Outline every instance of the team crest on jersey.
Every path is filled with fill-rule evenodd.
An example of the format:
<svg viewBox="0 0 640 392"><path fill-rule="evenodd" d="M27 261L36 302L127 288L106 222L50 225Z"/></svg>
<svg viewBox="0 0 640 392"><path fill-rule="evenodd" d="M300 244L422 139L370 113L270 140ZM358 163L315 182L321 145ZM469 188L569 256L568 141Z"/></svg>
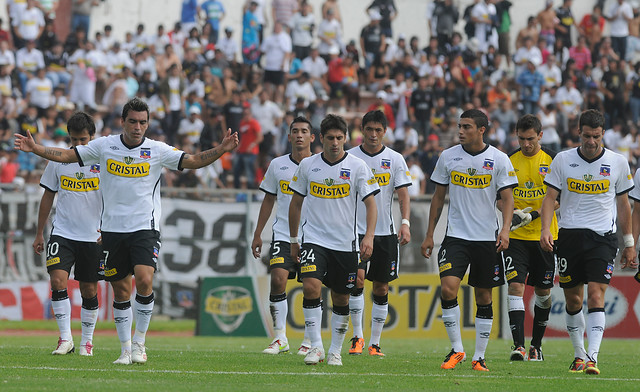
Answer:
<svg viewBox="0 0 640 392"><path fill-rule="evenodd" d="M593 178L593 175L589 174L585 174L584 176L583 174L583 178L586 182L590 182Z"/></svg>
<svg viewBox="0 0 640 392"><path fill-rule="evenodd" d="M494 161L491 159L486 158L483 164L483 169L488 170L493 170L494 168Z"/></svg>
<svg viewBox="0 0 640 392"><path fill-rule="evenodd" d="M134 162L134 158L132 157L124 157L124 163L126 163L128 165L133 163Z"/></svg>
<svg viewBox="0 0 640 392"><path fill-rule="evenodd" d="M535 185L533 181L528 181L524 183L525 187L528 189L532 189Z"/></svg>
<svg viewBox="0 0 640 392"><path fill-rule="evenodd" d="M140 153L140 158L147 159L151 158L151 152L150 148L141 148Z"/></svg>
<svg viewBox="0 0 640 392"><path fill-rule="evenodd" d="M75 175L76 179L80 180L84 179L85 176L84 173L80 172L76 172Z"/></svg>
<svg viewBox="0 0 640 392"><path fill-rule="evenodd" d="M387 159L382 159L381 162L381 168L383 169L387 169L387 170L391 169L391 160Z"/></svg>
<svg viewBox="0 0 640 392"><path fill-rule="evenodd" d="M349 180L350 178L350 169L341 169L340 174L340 179Z"/></svg>
<svg viewBox="0 0 640 392"><path fill-rule="evenodd" d="M99 173L100 171L100 166L99 164L95 164L90 166L90 172L95 173Z"/></svg>
<svg viewBox="0 0 640 392"><path fill-rule="evenodd" d="M605 176L610 176L611 174L611 170L610 165L602 164L600 168L600 175Z"/></svg>
<svg viewBox="0 0 640 392"><path fill-rule="evenodd" d="M549 166L545 164L539 166L539 174L543 176L546 176L549 172Z"/></svg>
<svg viewBox="0 0 640 392"><path fill-rule="evenodd" d="M469 168L468 167L467 172L470 176L474 176L477 172L478 171L474 168Z"/></svg>
<svg viewBox="0 0 640 392"><path fill-rule="evenodd" d="M334 180L330 178L328 178L324 180L324 183L328 186L332 186L334 184Z"/></svg>

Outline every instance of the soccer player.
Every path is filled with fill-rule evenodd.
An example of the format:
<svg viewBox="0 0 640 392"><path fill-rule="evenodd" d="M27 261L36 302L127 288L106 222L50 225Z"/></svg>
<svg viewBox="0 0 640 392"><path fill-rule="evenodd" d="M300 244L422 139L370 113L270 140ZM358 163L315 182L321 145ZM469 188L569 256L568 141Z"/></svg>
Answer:
<svg viewBox="0 0 640 392"><path fill-rule="evenodd" d="M97 282L100 278L99 272L101 251L97 242L102 202L99 183L100 166L81 167L77 164L65 165L51 161L46 167L40 181L40 185L44 190L39 209L37 231L33 246L34 251L39 255L45 250L43 232L57 193L58 198L53 226L46 250L46 264L50 278L52 306L60 334L57 347L51 354L60 355L75 352L70 325L71 317L71 305L67 290L67 285L71 269L75 264L74 277L78 281L82 300L81 314L82 332L79 353L83 356L93 356L93 334L98 314ZM92 140L96 130L94 122L90 116L82 112L77 112L70 117L67 123L67 127L72 146L85 145Z"/></svg>
<svg viewBox="0 0 640 392"><path fill-rule="evenodd" d="M431 180L437 185L431 203L426 236L421 246L423 257L430 258L434 245L434 230L442 212L446 191L449 186L449 207L447 221L447 231L438 255L441 289L442 319L453 348L440 367L444 369L452 369L466 358L461 338L460 325L460 310L457 299L457 294L466 270L470 267L468 282L474 289L477 310L475 319L476 343L472 364L472 370L488 371L485 361L485 352L493 323L492 288L504 284L503 263L498 254L509 247L509 233L513 212L513 199L512 188L517 185L516 175L508 156L484 142L483 136L488 127L488 117L477 108L462 112L458 124L460 144L443 151L437 162ZM499 193L502 200L503 212L501 230L495 210L496 197Z"/></svg>
<svg viewBox="0 0 640 392"><path fill-rule="evenodd" d="M582 112L579 120L580 146L557 154L544 181L548 188L543 200L541 213L542 227L540 242L543 250L551 252L556 245L560 285L564 292L566 303L566 315L567 330L573 345L575 358L570 366L570 372L584 372L588 374L599 374L597 359L605 327L605 293L612 275L618 248L616 232L616 219L623 232L624 246L621 259L622 268L637 267L631 223L631 210L627 194L634 186L627 160L621 155L602 147L604 116L595 109ZM560 193L560 215L558 240L554 241L551 225L555 201ZM584 347L585 320L582 309L585 283L588 287L586 331L589 342L588 352Z"/></svg>
<svg viewBox="0 0 640 392"><path fill-rule="evenodd" d="M348 326L349 312L349 295L355 286L359 257L365 261L371 256L377 215L375 196L379 191L379 187L369 168L364 161L344 151L347 134L347 125L342 117L329 114L321 122L321 138L323 152L302 160L289 186L294 193L289 207L289 226L292 259L301 259L301 276L303 283L303 309L308 337L311 341L311 347L304 360L307 365L314 365L324 360L325 355L321 337L321 323L322 315L321 288L323 283L331 289L333 312L331 321L332 339L327 361L328 365L342 365L340 352ZM359 246L355 216L358 200L363 201L366 209L366 232ZM304 199L306 214L302 223L302 247L298 243L298 231L301 221L301 211Z"/></svg>
<svg viewBox="0 0 640 392"><path fill-rule="evenodd" d="M149 108L145 102L135 97L124 105L122 113L123 133L93 140L85 146L79 145L70 150L37 145L29 133L25 136L15 134L15 149L31 152L46 159L66 163L78 162L80 166L100 164L102 170L100 178L103 206L101 220L101 229L105 267L105 279L111 282L114 292L114 316L117 331L121 344L121 355L114 363L119 364L146 363L145 337L153 310L154 298L152 283L160 247L159 225L161 212L159 185L162 167L174 170L201 168L215 161L226 152L231 151L238 145L237 133L231 134L230 128L219 146L193 155L187 154L164 143L149 139L144 136L149 124ZM131 279L134 274L137 292L135 301L136 329L132 343L131 332L133 314L130 302L132 290Z"/></svg>
<svg viewBox="0 0 640 392"><path fill-rule="evenodd" d="M261 233L271 214L274 204L276 204L276 216L272 227L273 233L270 254L269 270L271 277L271 286L269 302L274 329L276 336L272 342L262 353L273 354L285 353L289 351L289 346L286 334L286 322L288 311L286 289L287 279L296 279L296 275L299 270L299 263L297 259L291 258L288 221L289 205L293 194L289 187L290 182L301 161L311 155L310 145L314 141L315 137L309 120L304 117L297 117L291 122L288 138L293 147L291 153L272 160L266 172L260 188L265 194L260 210L251 246L253 256L259 259L262 249ZM298 351L298 355L306 355L310 347L310 343L306 337Z"/></svg>
<svg viewBox="0 0 640 392"><path fill-rule="evenodd" d="M516 125L516 133L520 147L509 156L517 174L518 186L513 191L515 210L512 221L509 248L503 251L506 278L508 285L508 301L509 321L514 344L510 359L514 361L523 361L527 355L524 346L524 330L525 308L523 297L525 289L525 283L534 287L535 293L534 317L531 344L528 351L528 361L543 361L541 346L551 307L551 290L555 273L555 260L552 252L542 251L539 240L541 230L539 216L543 198L547 188L543 182L555 153L546 149L539 144L543 134L540 121L535 115L527 114L520 118ZM557 239L557 220L553 213L551 230L554 239ZM499 199L498 208L502 204Z"/></svg>
<svg viewBox="0 0 640 392"><path fill-rule="evenodd" d="M389 282L398 278L399 260L398 241L402 246L410 242L410 204L408 188L412 182L407 165L402 155L382 144L387 127L386 117L383 112L378 110L365 113L362 123L363 141L360 146L350 149L348 153L364 160L372 171L380 187L380 192L375 196L377 209L377 220L372 255L370 259L359 264L356 288L352 291L349 303L354 334L348 354L355 355L362 354L364 343L362 327L364 300L363 292L365 275L372 283L373 303L371 315L371 335L368 351L370 355L384 356L380 348L380 338L388 312L388 296ZM392 214L392 206L394 189L398 195L402 219L400 230L396 232ZM358 231L361 239L366 229L366 219L364 206L359 203L357 220L358 224Z"/></svg>

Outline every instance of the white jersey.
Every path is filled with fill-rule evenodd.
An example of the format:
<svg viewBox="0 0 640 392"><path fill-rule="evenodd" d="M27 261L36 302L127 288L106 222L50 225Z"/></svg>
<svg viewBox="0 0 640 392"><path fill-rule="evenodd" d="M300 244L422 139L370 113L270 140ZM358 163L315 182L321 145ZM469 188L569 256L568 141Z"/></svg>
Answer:
<svg viewBox="0 0 640 392"><path fill-rule="evenodd" d="M291 180L300 164L294 160L291 154L278 157L272 160L260 185L259 189L266 193L276 196L276 216L272 226L273 236L272 241L279 241L290 242L289 219L288 220L289 208L293 193L289 188ZM307 202L303 203L301 218L301 224L306 214L306 208ZM302 230L298 231L298 240L301 240Z"/></svg>
<svg viewBox="0 0 640 392"><path fill-rule="evenodd" d="M304 159L300 164L290 184L291 190L305 197L307 217L302 222L302 238L304 243L312 243L332 250L348 252L355 252L359 250L356 221L358 202L379 192L379 187L369 168L365 162L351 154L346 153L342 159L334 163L328 163L321 153Z"/></svg>
<svg viewBox="0 0 640 392"><path fill-rule="evenodd" d="M102 169L101 176L101 187L103 191L103 209L101 230L109 232L129 233L141 230L159 230L161 211L160 186L160 177L163 166L173 171L180 168L184 153L179 150L164 143L145 138L140 145L132 147L125 145L121 136L113 135L92 140L85 146L77 146L76 151L81 165L99 164Z"/></svg>
<svg viewBox="0 0 640 392"><path fill-rule="evenodd" d="M412 180L406 163L402 155L391 149L383 146L382 150L375 154L371 155L363 150L361 146L351 148L348 152L361 159L368 165L377 181L380 188L380 193L376 194L377 218L375 233L376 236L384 236L396 234L392 211L393 194L395 189L412 185ZM366 231L366 210L362 201L359 201L357 218L358 234L364 234Z"/></svg>
<svg viewBox="0 0 640 392"><path fill-rule="evenodd" d="M634 188L630 191L628 196L635 201L636 201L640 202L640 170L636 170L635 175L633 180L634 186ZM638 207L633 207L636 208L640 208L639 204Z"/></svg>
<svg viewBox="0 0 640 392"><path fill-rule="evenodd" d="M56 212L53 221L52 235L57 235L67 239L85 242L94 242L99 238L100 219L102 208L102 198L100 188L100 165L98 164L82 167L77 163L67 163L49 162L45 169L40 181L40 186L57 194Z"/></svg>
<svg viewBox="0 0 640 392"><path fill-rule="evenodd" d="M557 154L550 167L543 183L560 191L559 227L570 229L589 229L601 235L610 232L616 232L616 196L630 191L634 185L627 160L621 155L604 148L601 155L591 160L586 159L580 152L577 147Z"/></svg>
<svg viewBox="0 0 640 392"><path fill-rule="evenodd" d="M430 180L437 184L449 186L449 195L450 199L447 222L447 236L473 241L494 241L499 228L498 217L495 209L497 193L506 188L512 188L518 185L515 171L507 155L492 146L488 145L480 152L475 154L470 154L459 144L443 151L437 162Z"/></svg>

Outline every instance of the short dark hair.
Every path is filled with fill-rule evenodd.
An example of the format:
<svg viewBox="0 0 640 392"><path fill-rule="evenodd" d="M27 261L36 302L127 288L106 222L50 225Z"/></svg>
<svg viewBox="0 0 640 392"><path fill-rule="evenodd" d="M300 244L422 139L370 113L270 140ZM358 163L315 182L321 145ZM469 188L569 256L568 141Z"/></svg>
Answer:
<svg viewBox="0 0 640 392"><path fill-rule="evenodd" d="M378 110L368 111L363 117L362 120L362 127L364 128L365 125L370 122L373 122L382 124L384 130L385 129L386 131L387 125L387 120L385 115L382 111Z"/></svg>
<svg viewBox="0 0 640 392"><path fill-rule="evenodd" d="M291 132L294 123L304 123L308 124L310 132L312 129L312 125L310 121L306 117L302 116L298 116L294 118L290 125L289 132Z"/></svg>
<svg viewBox="0 0 640 392"><path fill-rule="evenodd" d="M531 114L526 114L517 121L516 126L516 131L526 131L532 129L539 135L542 130L541 123L539 119L535 116Z"/></svg>
<svg viewBox="0 0 640 392"><path fill-rule="evenodd" d="M484 127L488 131L488 118L485 113L477 109L471 109L464 112L460 115L460 118L471 118L474 122L478 129Z"/></svg>
<svg viewBox="0 0 640 392"><path fill-rule="evenodd" d="M146 111L147 115L147 121L149 118L149 108L146 102L137 97L134 97L125 104L122 111L122 121L126 120L129 111L141 112Z"/></svg>
<svg viewBox="0 0 640 392"><path fill-rule="evenodd" d="M596 110L590 109L581 113L579 120L579 129L581 133L585 125L595 129L600 127L604 129L605 120L603 114Z"/></svg>
<svg viewBox="0 0 640 392"><path fill-rule="evenodd" d="M340 116L333 114L329 114L322 120L320 129L322 137L330 130L336 129L342 131L346 136L347 132L347 125L344 119Z"/></svg>
<svg viewBox="0 0 640 392"><path fill-rule="evenodd" d="M71 116L67 122L67 129L69 134L76 133L82 133L86 129L90 137L95 136L96 128L93 118L86 113L81 111L75 113Z"/></svg>

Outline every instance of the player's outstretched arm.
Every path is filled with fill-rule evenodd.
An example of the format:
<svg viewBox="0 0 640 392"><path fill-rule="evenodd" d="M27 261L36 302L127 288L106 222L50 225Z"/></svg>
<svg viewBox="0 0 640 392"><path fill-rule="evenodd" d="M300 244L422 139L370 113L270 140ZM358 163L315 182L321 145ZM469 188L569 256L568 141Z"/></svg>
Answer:
<svg viewBox="0 0 640 392"><path fill-rule="evenodd" d="M544 251L551 252L553 251L554 242L552 233L550 232L550 228L556 205L556 201L559 193L555 188L547 187L547 191L542 203L540 220L541 218L541 234L540 243L541 247Z"/></svg>
<svg viewBox="0 0 640 392"><path fill-rule="evenodd" d="M182 168L191 169L197 169L209 165L221 157L224 153L233 151L238 145L239 141L237 133L231 133L231 129L229 128L221 144L211 149L192 155L187 154L182 161Z"/></svg>
<svg viewBox="0 0 640 392"><path fill-rule="evenodd" d="M35 252L40 255L44 249L44 238L43 233L45 225L50 213L53 203L55 197L55 193L47 189L45 189L44 193L41 199L38 214L38 219L36 235L34 241L32 245Z"/></svg>
<svg viewBox="0 0 640 392"><path fill-rule="evenodd" d="M19 134L14 134L15 139L14 142L14 149L26 152L31 152L45 159L63 163L68 163L77 162L78 158L74 149L66 149L50 147L45 147L36 143L32 137L29 131L26 136Z"/></svg>
<svg viewBox="0 0 640 392"><path fill-rule="evenodd" d="M403 187L396 190L398 197L399 205L402 218L403 222L405 221L409 221L410 217L410 198L409 193L407 187ZM398 238L400 245L405 245L411 241L410 225L406 224L401 224L398 234Z"/></svg>
<svg viewBox="0 0 640 392"><path fill-rule="evenodd" d="M360 254L361 260L365 261L369 259L373 251L373 241L375 234L375 228L377 220L377 209L374 195L370 195L365 199L363 201L365 205L366 211L366 231L360 245Z"/></svg>
<svg viewBox="0 0 640 392"><path fill-rule="evenodd" d="M421 245L422 255L426 258L430 258L434 247L434 241L433 237L435 229L442 212L447 188L446 186L438 184L431 201L429 216L428 221L428 226L425 238Z"/></svg>
<svg viewBox="0 0 640 392"><path fill-rule="evenodd" d="M263 242L261 238L261 234L267 221L271 214L274 205L276 200L276 195L266 193L264 198L262 202L251 246L251 250L254 258L258 259L261 254Z"/></svg>
<svg viewBox="0 0 640 392"><path fill-rule="evenodd" d="M617 217L618 224L622 231L625 242L621 258L622 269L629 267L634 269L638 267L638 262L636 258L635 245L635 240L632 233L632 217L630 204L628 198L628 194L624 193L616 197Z"/></svg>

